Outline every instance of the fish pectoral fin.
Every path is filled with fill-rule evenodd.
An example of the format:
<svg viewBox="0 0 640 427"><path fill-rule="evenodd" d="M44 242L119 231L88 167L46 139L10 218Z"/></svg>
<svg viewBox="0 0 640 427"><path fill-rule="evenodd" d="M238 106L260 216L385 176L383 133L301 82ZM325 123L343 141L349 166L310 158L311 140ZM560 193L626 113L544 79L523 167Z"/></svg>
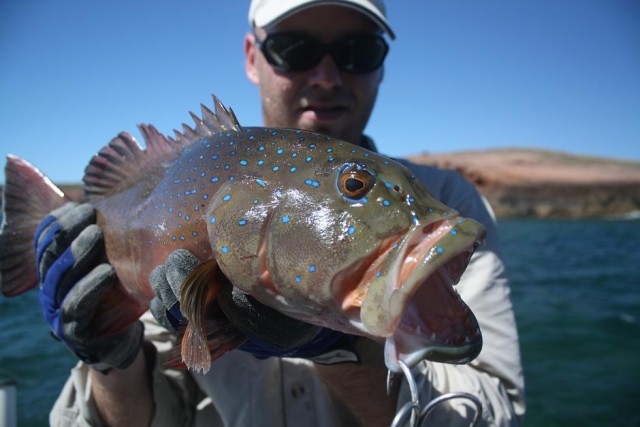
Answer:
<svg viewBox="0 0 640 427"><path fill-rule="evenodd" d="M217 278L218 264L214 259L210 259L197 266L189 275L181 286L180 295L181 310L188 322L180 343L182 359L187 368L205 373L209 370L212 358L207 336L206 314L209 306L215 299L221 287L221 283Z"/></svg>
<svg viewBox="0 0 640 427"><path fill-rule="evenodd" d="M236 348L246 341L246 338L239 329L235 327L225 319L205 319L205 328L207 332L207 343L211 361L215 360L227 352ZM188 367L182 356L182 345L178 344L172 349L167 359L163 364L164 368L187 369ZM183 342L187 328L183 327L178 336L178 343Z"/></svg>

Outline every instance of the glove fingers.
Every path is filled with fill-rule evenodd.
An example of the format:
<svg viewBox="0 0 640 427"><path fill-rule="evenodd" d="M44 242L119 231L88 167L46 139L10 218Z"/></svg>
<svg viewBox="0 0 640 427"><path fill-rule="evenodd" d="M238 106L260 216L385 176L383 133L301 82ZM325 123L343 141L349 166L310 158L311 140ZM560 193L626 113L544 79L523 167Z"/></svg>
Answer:
<svg viewBox="0 0 640 427"><path fill-rule="evenodd" d="M55 259L51 260L49 257L46 263L41 263L44 252L50 247L60 229L60 225L58 222L58 218L76 207L79 204L75 202L67 202L61 207L51 212L40 224L34 235L34 243L36 250L36 261L39 271L40 277L44 277L49 266Z"/></svg>
<svg viewBox="0 0 640 427"><path fill-rule="evenodd" d="M179 295L181 286L190 273L197 267L200 261L197 257L187 250L179 249L170 254L165 265L166 278L174 294L175 295Z"/></svg>
<svg viewBox="0 0 640 427"><path fill-rule="evenodd" d="M190 273L197 267L200 261L197 257L187 250L180 249L171 253L167 259L166 264L157 267L151 272L149 280L156 296L150 303L150 309L158 322L165 328L170 331L175 332L179 329L183 317L181 312L179 298L181 286Z"/></svg>
<svg viewBox="0 0 640 427"><path fill-rule="evenodd" d="M49 218L53 217L58 219L44 228L40 234L36 236L36 242L39 273L41 278L45 277L50 267L80 233L84 229L89 225L95 223L95 210L90 204L83 204L79 205L71 203L67 203L60 208L52 212Z"/></svg>
<svg viewBox="0 0 640 427"><path fill-rule="evenodd" d="M163 302L158 297L151 299L150 306L150 310L154 317L158 322L161 326L173 333L177 332L177 327L169 318L169 313Z"/></svg>
<svg viewBox="0 0 640 427"><path fill-rule="evenodd" d="M150 283L157 297L164 306L165 310L170 309L173 305L177 303L178 299L167 279L166 266L162 265L155 268L150 275Z"/></svg>
<svg viewBox="0 0 640 427"><path fill-rule="evenodd" d="M63 299L70 289L94 268L98 264L104 260L104 240L103 235L99 227L95 224L91 224L80 232L80 234L71 242L71 252L74 261L71 267L62 277L58 282L56 293L56 300L58 304Z"/></svg>
<svg viewBox="0 0 640 427"><path fill-rule="evenodd" d="M61 313L61 322L63 326L65 336L70 340L81 342L86 340L91 337L92 333L91 328L91 321L93 318L97 307L100 303L104 294L116 282L116 275L111 265L107 264L101 264L96 267L76 284L69 292L62 302Z"/></svg>

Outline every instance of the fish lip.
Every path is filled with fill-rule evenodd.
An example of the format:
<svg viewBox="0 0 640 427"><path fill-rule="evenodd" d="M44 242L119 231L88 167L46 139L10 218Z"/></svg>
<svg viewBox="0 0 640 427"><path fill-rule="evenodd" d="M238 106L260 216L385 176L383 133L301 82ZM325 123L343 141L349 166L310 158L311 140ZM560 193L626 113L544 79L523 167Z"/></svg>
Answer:
<svg viewBox="0 0 640 427"><path fill-rule="evenodd" d="M385 351L387 364L391 369L400 369L396 361L401 360L411 366L424 358L451 363L464 363L476 357L482 345L482 339L478 324L472 312L452 288L459 280L473 253L484 235L484 228L474 221L461 219L457 215L423 224L417 224L397 241L397 250L385 254L384 266L387 277L386 283L371 283L361 310L363 325L370 333L386 339L387 343ZM444 253L439 253L437 248L447 245Z"/></svg>

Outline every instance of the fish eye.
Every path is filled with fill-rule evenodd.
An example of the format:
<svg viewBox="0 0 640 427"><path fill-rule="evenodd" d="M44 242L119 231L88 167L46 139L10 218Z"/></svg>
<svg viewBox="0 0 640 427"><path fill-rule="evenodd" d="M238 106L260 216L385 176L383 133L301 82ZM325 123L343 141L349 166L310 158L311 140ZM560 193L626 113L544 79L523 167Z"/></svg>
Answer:
<svg viewBox="0 0 640 427"><path fill-rule="evenodd" d="M339 179L339 190L347 198L356 200L361 199L373 188L375 181L372 175L365 170L354 170L350 169L343 172Z"/></svg>

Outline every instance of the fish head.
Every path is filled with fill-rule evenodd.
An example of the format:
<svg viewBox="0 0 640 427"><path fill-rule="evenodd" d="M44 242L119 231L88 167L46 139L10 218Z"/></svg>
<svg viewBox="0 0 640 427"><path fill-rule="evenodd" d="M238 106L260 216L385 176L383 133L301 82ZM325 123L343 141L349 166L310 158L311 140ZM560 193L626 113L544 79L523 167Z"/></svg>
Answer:
<svg viewBox="0 0 640 427"><path fill-rule="evenodd" d="M337 330L386 342L385 350L387 365L391 370L399 371L398 359L412 366L424 358L448 363L464 363L476 357L483 343L476 318L454 289L484 233L483 227L475 221L461 218L457 212L436 200L408 168L393 160L346 143L323 145L322 150L331 155L314 156L315 161L295 163L296 173L277 177L248 178L243 191L232 196L242 198L228 215L218 207L215 217L227 216L233 230L221 233L224 225L210 226L210 236L221 268L233 284L268 305L294 318ZM220 240L236 242L237 252L232 259L227 245Z"/></svg>

